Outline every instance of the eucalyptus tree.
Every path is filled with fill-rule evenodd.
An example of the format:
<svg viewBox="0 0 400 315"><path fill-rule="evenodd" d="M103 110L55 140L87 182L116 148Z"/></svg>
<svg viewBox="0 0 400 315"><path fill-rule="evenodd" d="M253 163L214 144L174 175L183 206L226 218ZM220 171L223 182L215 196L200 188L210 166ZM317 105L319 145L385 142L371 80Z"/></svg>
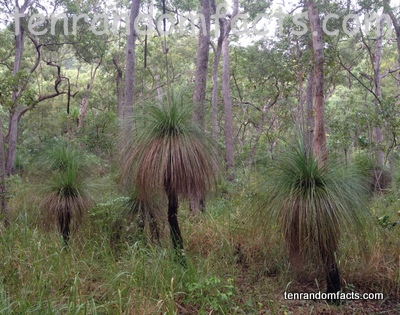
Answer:
<svg viewBox="0 0 400 315"><path fill-rule="evenodd" d="M14 33L12 55L9 51L1 64L3 81L7 86L5 93L1 95L1 105L8 110L6 125L0 120L0 139L0 163L2 174L1 201L7 224L9 223L9 211L7 201L7 178L14 173L20 120L27 112L33 109L41 102L64 94L70 96L69 79L62 74L60 60L44 59L45 52L51 52L60 42L46 42L39 34L46 31L41 27L49 27L50 21L45 19L32 23L27 21L31 17L24 17L28 12L37 13L39 9L44 9L36 0L25 0L22 4L5 2L3 14L7 16L5 33ZM55 80L53 86L53 91L46 89L35 90L33 80L42 63L54 69L53 73ZM59 3L52 7L55 11ZM14 13L15 21L11 19ZM26 58L29 53L32 58Z"/></svg>
<svg viewBox="0 0 400 315"><path fill-rule="evenodd" d="M201 14L197 55L195 78L195 84L193 97L193 101L195 106L194 117L194 121L199 124L201 129L205 129L205 108L206 92L208 69L208 64L210 45L210 21L211 9L210 0L201 0ZM204 18L204 24L203 21L203 16Z"/></svg>
<svg viewBox="0 0 400 315"><path fill-rule="evenodd" d="M135 71L135 52L136 46L137 30L135 27L135 20L139 14L139 10L141 1L139 0L132 0L130 13L129 20L129 31L127 36L126 53L126 61L125 86L123 114L124 120L128 125L134 126L134 103Z"/></svg>
<svg viewBox="0 0 400 315"><path fill-rule="evenodd" d="M322 165L327 162L328 154L326 143L326 137L324 113L325 104L324 99L324 45L322 37L322 26L318 8L314 0L311 0L307 2L308 12L313 40L314 72L315 95L314 98L314 113L315 117L314 122L314 129L313 150L314 154Z"/></svg>
<svg viewBox="0 0 400 315"><path fill-rule="evenodd" d="M235 146L234 133L233 118L232 107L233 107L230 83L231 79L230 60L229 37L231 30L231 22L238 13L239 11L239 0L233 0L233 11L228 20L226 17L223 21L223 25L224 33L222 43L223 71L222 69L222 89L224 105L225 133L226 166L228 175L228 181L234 181L235 177Z"/></svg>

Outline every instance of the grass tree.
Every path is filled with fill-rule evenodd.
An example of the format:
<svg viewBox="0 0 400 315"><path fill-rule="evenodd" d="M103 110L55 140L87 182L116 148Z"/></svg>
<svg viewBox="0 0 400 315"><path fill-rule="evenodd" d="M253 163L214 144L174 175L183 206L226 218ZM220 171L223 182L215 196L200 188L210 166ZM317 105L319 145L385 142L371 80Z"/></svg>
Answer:
<svg viewBox="0 0 400 315"><path fill-rule="evenodd" d="M39 183L42 201L40 206L45 212L45 218L47 225L57 225L62 235L65 245L68 245L72 226L80 223L85 213L93 204L92 187L90 180L91 168L89 164L90 159L80 150L66 143L62 143L46 151L40 158L36 166L36 173Z"/></svg>
<svg viewBox="0 0 400 315"><path fill-rule="evenodd" d="M271 166L266 183L263 187L263 197L257 212L257 222L264 222L268 221L276 223L281 227L284 238L288 246L290 258L294 264L307 258L314 260L318 256L323 264L326 275L328 293L341 291L340 275L336 257L339 248L341 235L345 229L355 233L354 227L362 228L360 216L363 203L366 198L366 188L360 175L348 167L344 168L332 165L319 166L317 160L311 154L307 154L303 147L299 148L285 154L276 164Z"/></svg>
<svg viewBox="0 0 400 315"><path fill-rule="evenodd" d="M130 185L133 181L138 190L138 199L143 200L151 200L158 196L165 195L168 200L168 221L170 229L170 233L174 249L182 253L184 246L178 220L178 214L179 198L203 197L205 193L216 181L217 160L211 145L205 134L192 124L191 119L192 115L191 109L175 102L168 107L152 107L148 109L146 122L137 127L134 141L127 141L124 147L122 158L122 179L124 184Z"/></svg>

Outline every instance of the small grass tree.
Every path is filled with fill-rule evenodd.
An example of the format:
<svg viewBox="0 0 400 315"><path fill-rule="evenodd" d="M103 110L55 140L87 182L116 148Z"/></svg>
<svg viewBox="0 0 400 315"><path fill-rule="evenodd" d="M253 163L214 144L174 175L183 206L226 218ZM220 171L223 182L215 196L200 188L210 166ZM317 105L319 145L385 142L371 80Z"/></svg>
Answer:
<svg viewBox="0 0 400 315"><path fill-rule="evenodd" d="M216 181L217 158L213 152L212 147L205 134L192 124L191 120L192 114L190 108L173 102L170 107L150 107L147 112L147 118L143 125L137 127L134 141L130 140L125 143L122 156L122 183L129 185L133 181L138 190L138 199L143 200L150 200L157 196L166 195L168 202L168 220L173 247L178 252L183 253L184 246L178 220L178 198L201 198Z"/></svg>
<svg viewBox="0 0 400 315"><path fill-rule="evenodd" d="M44 152L36 164L36 177L39 182L40 192L42 200L41 207L45 212L45 218L47 225L56 224L61 232L65 245L68 245L72 225L76 226L81 222L86 210L90 209L93 204L92 190L92 186L90 182L91 169L89 159L82 151L69 144L63 142Z"/></svg>
<svg viewBox="0 0 400 315"><path fill-rule="evenodd" d="M262 189L263 198L256 212L256 219L258 223L272 222L276 223L281 227L284 238L288 246L290 257L294 265L306 258L313 260L318 256L321 260L325 269L328 293L341 291L340 274L336 259L336 254L339 248L340 238L344 230L355 232L354 228L361 228L361 211L363 203L367 197L367 190L359 173L349 167L341 168L332 164L319 165L317 160L301 146L285 154L270 168L266 182Z"/></svg>

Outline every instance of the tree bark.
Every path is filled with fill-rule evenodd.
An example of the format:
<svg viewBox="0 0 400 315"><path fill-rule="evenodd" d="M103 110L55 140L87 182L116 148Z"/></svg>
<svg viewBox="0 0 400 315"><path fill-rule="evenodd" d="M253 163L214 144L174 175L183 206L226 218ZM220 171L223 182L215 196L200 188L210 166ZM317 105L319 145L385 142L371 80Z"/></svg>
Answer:
<svg viewBox="0 0 400 315"><path fill-rule="evenodd" d="M168 198L168 221L170 229L170 233L173 246L175 253L178 257L180 263L185 266L187 264L184 251L184 245L183 240L180 229L177 214L178 216L178 197L175 191L173 191L167 187L166 190Z"/></svg>
<svg viewBox="0 0 400 315"><path fill-rule="evenodd" d="M67 209L61 210L60 208L58 215L58 219L60 231L62 235L64 243L64 244L67 248L69 242L70 234L70 228L71 218L71 214L69 209Z"/></svg>
<svg viewBox="0 0 400 315"><path fill-rule="evenodd" d="M315 4L315 0L312 0L307 3L313 41L314 65L315 94L314 99L314 126L313 151L314 155L318 160L319 165L322 166L327 163L328 155L326 140L324 112L325 105L324 96L324 49L323 45L321 21L319 16L319 12Z"/></svg>
<svg viewBox="0 0 400 315"><path fill-rule="evenodd" d="M0 193L1 206L3 214L4 214L4 221L6 226L10 226L10 210L8 204L8 193L6 179L7 181L6 166L6 157L5 150L4 141L3 122L1 116L0 119L0 170L1 174Z"/></svg>
<svg viewBox="0 0 400 315"><path fill-rule="evenodd" d="M210 0L201 0L202 16L204 16L205 24L200 23L200 30L198 43L197 58L195 76L195 83L193 99L195 109L194 110L193 120L203 132L205 129L205 104L207 80L209 55L210 39ZM195 215L205 210L205 196L198 198L194 197L190 198L190 209L192 214Z"/></svg>
<svg viewBox="0 0 400 315"><path fill-rule="evenodd" d="M398 58L397 63L400 68L400 25L390 6L390 0L384 1L385 8L387 9L384 10L387 11L392 21L393 26L395 30L397 47L398 54ZM393 191L397 192L395 165L395 160L394 153L393 150L390 154L389 159L390 170L392 178L392 187ZM400 104L400 72L399 70L397 77L398 94L396 104L398 107Z"/></svg>
<svg viewBox="0 0 400 315"><path fill-rule="evenodd" d="M214 147L215 152L217 152L218 148L219 125L218 122L218 110L219 82L219 67L222 51L222 45L224 34L224 24L223 19L219 18L219 23L220 33L218 39L217 46L214 52L213 77L212 103L212 136ZM213 1L213 7L214 13L216 10L215 1Z"/></svg>
<svg viewBox="0 0 400 315"><path fill-rule="evenodd" d="M314 88L315 84L314 79L314 70L310 68L307 80L306 97L306 148L311 151L313 147L314 127L314 116L313 112L314 102Z"/></svg>
<svg viewBox="0 0 400 315"><path fill-rule="evenodd" d="M375 105L378 115L381 115L382 111L380 101L382 94L381 84L382 76L381 71L381 67L383 52L383 26L384 20L382 19L379 26L379 33L376 40L375 63L373 63L374 69L374 88L376 97L375 101ZM384 167L385 161L384 153L382 149L384 138L382 126L374 126L373 135L376 146L377 162L380 167Z"/></svg>
<svg viewBox="0 0 400 315"><path fill-rule="evenodd" d="M134 128L134 103L135 69L135 51L137 34L134 26L134 22L137 17L139 13L140 4L140 0L132 0L129 23L129 29L130 31L127 38L126 55L126 64L125 87L125 97L124 102L123 115L124 123L129 127Z"/></svg>
<svg viewBox="0 0 400 315"><path fill-rule="evenodd" d="M78 130L82 129L87 116L87 109L89 101L90 92L92 91L97 71L100 66L102 62L102 60L100 60L98 64L94 69L94 71L92 67L91 75L91 79L86 89L85 94L82 99L81 103L81 107L80 116L78 124Z"/></svg>
<svg viewBox="0 0 400 315"><path fill-rule="evenodd" d="M17 105L15 105L13 111L10 112L9 119L8 142L7 140L8 147L7 151L6 172L7 177L14 174L15 169L16 153L17 144L18 136L18 118L19 110ZM18 100L14 101L18 103Z"/></svg>
<svg viewBox="0 0 400 315"><path fill-rule="evenodd" d="M116 54L113 58L113 62L117 71L116 81L117 89L117 104L118 118L120 123L122 122L123 118L123 106L124 102L123 97L123 85L122 87L123 74L122 65L121 67L120 61L117 55Z"/></svg>
<svg viewBox="0 0 400 315"><path fill-rule="evenodd" d="M234 139L233 120L233 113L232 109L233 105L232 100L230 84L230 60L229 37L231 26L230 21L225 19L224 22L224 35L222 43L223 70L222 79L222 88L224 104L225 128L226 159L227 175L227 179L232 182L234 181L235 177L235 157L234 153L235 145ZM237 15L238 11L238 0L234 0L232 17L230 18L232 19Z"/></svg>
<svg viewBox="0 0 400 315"><path fill-rule="evenodd" d="M334 258L333 263L332 263L327 266L326 278L327 284L327 293L336 293L340 291L341 291L341 285L340 272L335 259ZM340 300L338 299L327 299L328 302L334 304L339 304Z"/></svg>
<svg viewBox="0 0 400 315"><path fill-rule="evenodd" d="M195 107L193 120L204 132L205 126L205 109L206 87L207 83L208 63L209 57L210 35L210 0L200 0L201 4L202 12L203 17L204 15L205 25L200 22L200 31L198 43L197 57L195 77L195 83L193 99L194 105Z"/></svg>

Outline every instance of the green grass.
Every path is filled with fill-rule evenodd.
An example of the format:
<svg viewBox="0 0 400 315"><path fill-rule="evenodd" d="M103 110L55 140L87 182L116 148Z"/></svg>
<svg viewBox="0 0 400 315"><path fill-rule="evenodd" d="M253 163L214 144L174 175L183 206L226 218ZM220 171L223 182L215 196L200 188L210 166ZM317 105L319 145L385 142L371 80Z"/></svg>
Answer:
<svg viewBox="0 0 400 315"><path fill-rule="evenodd" d="M324 288L322 272L311 265L305 267L307 274L303 276L296 275L291 268L286 247L278 229L272 229L267 238L245 224L245 218L251 205L252 189L242 189L238 192L233 192L230 198L218 197L208 202L208 213L191 218L187 204L181 204L180 215L189 267L185 269L175 260L166 225L162 229L161 243L151 243L146 237L134 233L126 235L119 240L119 244L112 243L112 223L118 215L111 206L107 209L107 200L115 200L116 196L105 196L102 207L92 213L78 231L72 235L69 250L63 249L61 237L57 231L45 231L36 221L35 206L30 204L22 183L20 188L11 203L16 211L10 229L0 228L0 314L210 314L306 314L321 314L324 310L333 314L345 313L352 304L339 307L313 302L292 302L283 300L283 292L287 290L293 292L315 292ZM394 315L400 286L400 230L397 226L387 231L380 224L371 224L367 231L365 243L356 245L358 239L350 233L343 235L338 261L342 271L345 290L353 290L361 292L384 292L388 300L374 304L382 310L388 306ZM396 200L388 199L392 207L381 208L388 196L376 199L372 207L381 215L396 208ZM375 312L363 311L370 314Z"/></svg>

